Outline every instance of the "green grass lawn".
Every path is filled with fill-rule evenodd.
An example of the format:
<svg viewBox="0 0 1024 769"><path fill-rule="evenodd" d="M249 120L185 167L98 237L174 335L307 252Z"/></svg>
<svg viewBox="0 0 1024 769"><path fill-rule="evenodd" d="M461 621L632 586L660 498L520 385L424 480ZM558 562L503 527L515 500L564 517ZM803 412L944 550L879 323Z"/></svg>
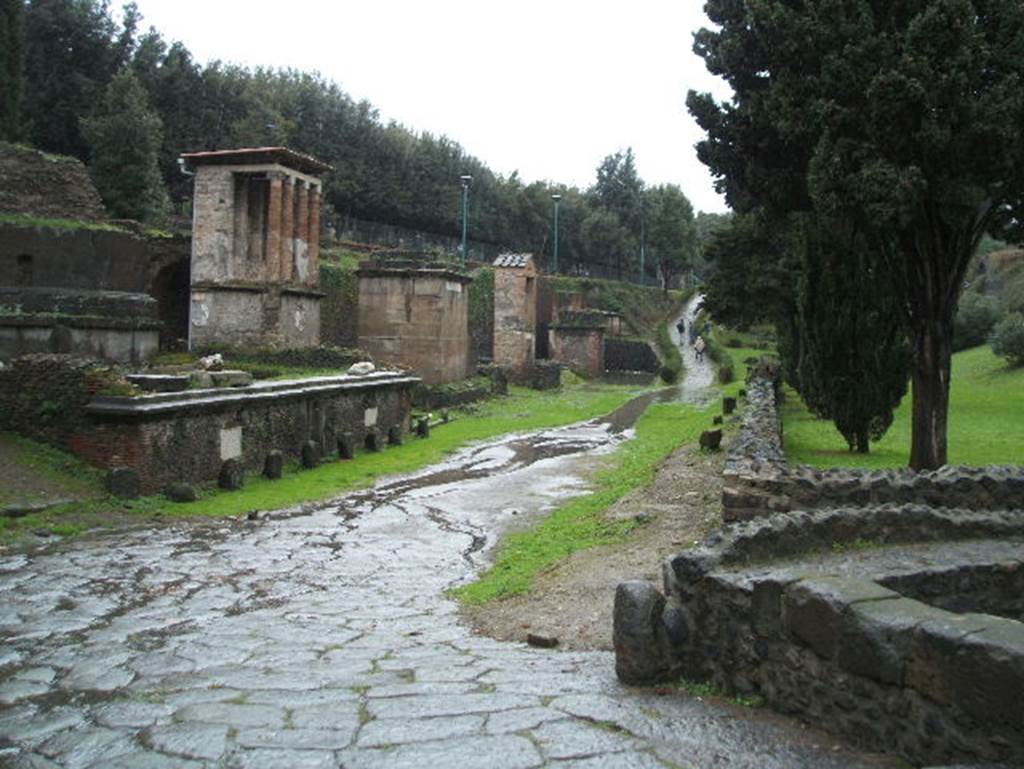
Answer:
<svg viewBox="0 0 1024 769"><path fill-rule="evenodd" d="M477 604L529 592L536 576L578 550L619 542L638 524L635 520L608 521L602 513L631 490L650 484L660 462L678 447L696 440L702 430L709 426L711 409L701 410L679 403L663 403L650 406L637 424L635 438L621 445L610 457L606 467L594 475L595 491L571 500L561 506L536 526L503 539L494 565L476 581L454 590L453 595L467 604Z"/></svg>
<svg viewBox="0 0 1024 769"><path fill-rule="evenodd" d="M271 482L259 476L249 476L243 489L231 493L208 488L198 502L177 504L160 494L129 501L106 497L74 503L16 519L0 518L0 543L9 543L41 528L68 537L94 528L134 521L140 522L160 518L233 516L256 510L272 510L323 499L369 485L380 476L414 471L436 462L469 443L508 433L553 427L608 414L647 388L628 386L581 384L544 392L513 387L510 396L478 404L471 412L455 411L453 422L436 427L428 440L411 437L402 445L376 453L361 453L349 461L328 461L313 470L299 470L293 465L281 480Z"/></svg>
<svg viewBox="0 0 1024 769"><path fill-rule="evenodd" d="M1004 360L996 357L987 345L958 353L953 357L948 434L948 460L950 464L973 466L992 464L1024 464L1024 368L1009 369ZM906 466L909 460L911 416L911 398L908 392L895 415L894 422L882 440L872 445L868 455L849 453L844 440L830 421L814 418L790 389L782 409L786 453L789 461L823 467L849 467L878 468Z"/></svg>

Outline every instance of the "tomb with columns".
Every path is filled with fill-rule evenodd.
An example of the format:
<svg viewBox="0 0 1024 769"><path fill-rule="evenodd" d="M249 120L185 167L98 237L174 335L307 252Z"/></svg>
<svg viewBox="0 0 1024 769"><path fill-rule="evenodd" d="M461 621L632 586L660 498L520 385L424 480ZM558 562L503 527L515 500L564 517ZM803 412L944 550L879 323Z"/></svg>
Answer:
<svg viewBox="0 0 1024 769"><path fill-rule="evenodd" d="M314 158L280 147L189 153L181 155L183 170L194 174L194 192L189 329L189 349L218 345L281 348L310 347L320 344L319 248L321 176L331 168Z"/></svg>

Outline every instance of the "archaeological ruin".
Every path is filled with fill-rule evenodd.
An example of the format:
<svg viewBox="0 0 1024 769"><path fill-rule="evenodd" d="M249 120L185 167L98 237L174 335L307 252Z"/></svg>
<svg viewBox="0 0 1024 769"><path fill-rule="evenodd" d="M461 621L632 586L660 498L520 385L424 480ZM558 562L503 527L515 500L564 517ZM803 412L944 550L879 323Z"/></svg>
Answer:
<svg viewBox="0 0 1024 769"><path fill-rule="evenodd" d="M538 273L531 254L500 254L494 261L494 309L493 358L495 363L506 368L514 378L521 380L528 376L535 360L537 305L537 281Z"/></svg>
<svg viewBox="0 0 1024 769"><path fill-rule="evenodd" d="M748 406L725 466L723 508L728 527L663 564L663 593L644 580L620 584L615 597L615 646L618 678L633 684L682 678L708 682L723 692L764 698L773 708L815 722L870 749L897 753L916 763L1017 761L1024 757L1024 723L1017 702L1024 681L1024 467L944 468L936 472L821 470L789 466L784 458L774 378L762 377L748 381Z"/></svg>
<svg viewBox="0 0 1024 769"><path fill-rule="evenodd" d="M313 347L320 343L320 321L319 262L321 177L330 167L311 157L280 147L272 147L182 154L183 169L195 174L193 211L189 348L223 345L263 347Z"/></svg>
<svg viewBox="0 0 1024 769"><path fill-rule="evenodd" d="M471 369L468 317L468 287L473 278L451 263L420 260L384 259L364 261L359 267L358 344L380 362L412 368L428 385L441 384L466 379Z"/></svg>

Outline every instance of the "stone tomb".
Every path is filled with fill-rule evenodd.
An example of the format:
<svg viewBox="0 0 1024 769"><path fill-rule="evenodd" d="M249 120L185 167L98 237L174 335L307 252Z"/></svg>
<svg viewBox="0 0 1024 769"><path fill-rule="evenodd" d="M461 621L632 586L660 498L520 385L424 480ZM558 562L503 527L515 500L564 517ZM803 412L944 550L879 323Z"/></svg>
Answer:
<svg viewBox="0 0 1024 769"><path fill-rule="evenodd" d="M520 379L528 375L534 365L537 310L537 272L531 254L501 254L493 263L494 271L494 335L493 358L495 363L506 368L514 378Z"/></svg>
<svg viewBox="0 0 1024 769"><path fill-rule="evenodd" d="M413 369L428 384L439 384L465 379L470 373L470 340L468 324L468 287L473 279L452 264L407 260L364 261L359 268L358 345L376 360Z"/></svg>
<svg viewBox="0 0 1024 769"><path fill-rule="evenodd" d="M131 468L138 474L142 494L162 491L175 482L202 484L216 480L229 460L251 475L263 472L270 454L279 451L284 461L298 460L311 450L319 458L344 448L341 456L350 455L352 446L380 446L391 437L409 432L412 390L420 379L395 372L378 372L363 376L347 375L261 382L243 388L205 389L131 397L97 396L85 408L89 422L68 439L73 450L94 464L108 469Z"/></svg>
<svg viewBox="0 0 1024 769"><path fill-rule="evenodd" d="M573 371L581 376L594 378L602 376L605 370L604 342L605 332L605 320L599 316L586 316L582 314L568 323L562 322L549 328L549 351L552 359L567 364Z"/></svg>
<svg viewBox="0 0 1024 769"><path fill-rule="evenodd" d="M331 168L313 158L279 147L182 154L183 165L195 172L189 337L190 349L219 345L263 347L311 347L320 344L319 250L321 175Z"/></svg>

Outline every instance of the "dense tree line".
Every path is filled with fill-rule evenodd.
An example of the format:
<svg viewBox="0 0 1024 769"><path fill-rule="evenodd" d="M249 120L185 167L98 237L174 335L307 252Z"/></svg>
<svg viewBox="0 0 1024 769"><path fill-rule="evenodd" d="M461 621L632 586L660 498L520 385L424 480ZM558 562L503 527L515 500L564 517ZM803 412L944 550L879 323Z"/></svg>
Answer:
<svg viewBox="0 0 1024 769"><path fill-rule="evenodd" d="M396 122L384 123L371 103L354 100L336 84L314 73L265 68L249 69L216 61L199 65L181 42L167 42L156 28L141 31L142 18L133 4L126 5L117 24L106 0L0 0L0 63L6 81L0 108L0 138L24 141L45 150L73 155L89 162L108 206L118 215L153 219L160 214L164 191L179 210L190 194L190 181L177 171L179 153L247 146L285 146L313 155L334 166L325 183L326 212L452 235L460 233L460 175L472 175L470 238L539 254L551 254L552 193L560 193L559 262L564 271L639 279L641 253L648 247L657 252L644 266L648 276L678 274L691 265L695 251L693 210L680 189L674 188L675 206L666 205L663 193L649 192L638 175L631 150L613 153L598 167L596 184L586 190L537 182L526 184L516 174L498 175L448 137L414 132ZM147 195L148 205L124 205L137 197L135 189L118 189L116 169L144 167L132 183L151 178L151 159L157 166L163 189ZM121 104L120 130L140 140L120 157L110 137L120 129L110 104ZM659 233L657 243L645 244L646 228ZM148 127L149 139L138 133ZM672 224L656 220L667 215Z"/></svg>
<svg viewBox="0 0 1024 769"><path fill-rule="evenodd" d="M969 262L986 233L1019 238L1024 215L1024 5L1018 0L826 0L822 2L709 0L704 7L715 28L698 32L694 47L711 72L728 80L736 95L730 103L719 104L708 94L690 93L688 108L708 134L697 150L739 217L711 250L722 258L707 300L719 316L749 321L752 313L768 315L780 328L790 381L811 393L867 402L883 420L890 394L866 392L896 369L903 340L891 332L895 320L912 353L912 468L923 469L944 465L954 319ZM802 359L833 350L839 344L844 352L827 361ZM865 357L858 346L862 337L874 340L875 354ZM809 231L830 232L827 249L819 237L799 237Z"/></svg>

